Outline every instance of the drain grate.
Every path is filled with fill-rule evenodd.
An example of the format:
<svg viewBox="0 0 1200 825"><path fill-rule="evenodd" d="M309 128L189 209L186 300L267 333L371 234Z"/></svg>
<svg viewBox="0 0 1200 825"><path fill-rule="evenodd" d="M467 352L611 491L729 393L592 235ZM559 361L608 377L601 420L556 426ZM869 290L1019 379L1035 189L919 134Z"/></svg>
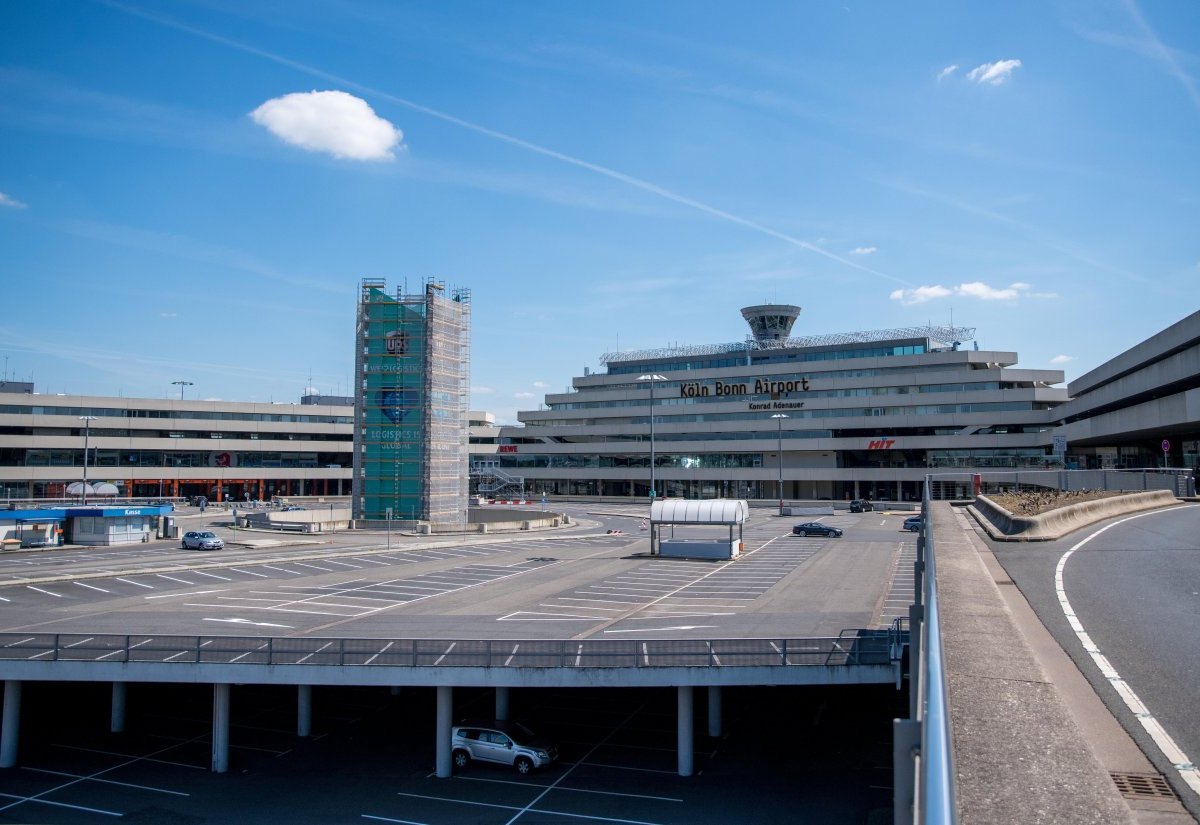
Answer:
<svg viewBox="0 0 1200 825"><path fill-rule="evenodd" d="M1155 773L1151 774L1135 773L1123 773L1111 772L1111 777L1122 795L1129 798L1156 798L1177 799L1178 797L1162 775Z"/></svg>

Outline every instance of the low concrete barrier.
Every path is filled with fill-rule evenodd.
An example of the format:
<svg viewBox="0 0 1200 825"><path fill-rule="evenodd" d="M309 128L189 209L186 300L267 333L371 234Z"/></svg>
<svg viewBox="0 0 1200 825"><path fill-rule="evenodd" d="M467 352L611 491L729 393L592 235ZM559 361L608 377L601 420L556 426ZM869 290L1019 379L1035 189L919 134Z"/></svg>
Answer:
<svg viewBox="0 0 1200 825"><path fill-rule="evenodd" d="M995 541L1050 541L1093 523L1118 515L1163 507L1177 503L1178 499L1170 490L1157 490L1133 493L1069 505L1034 516L1017 516L984 496L979 496L966 509Z"/></svg>

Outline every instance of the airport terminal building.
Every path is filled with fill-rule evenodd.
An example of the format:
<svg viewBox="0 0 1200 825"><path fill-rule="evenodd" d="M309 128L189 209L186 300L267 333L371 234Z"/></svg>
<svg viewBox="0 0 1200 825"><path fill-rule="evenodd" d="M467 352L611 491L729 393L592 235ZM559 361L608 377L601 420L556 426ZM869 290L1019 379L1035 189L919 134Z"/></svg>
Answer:
<svg viewBox="0 0 1200 825"><path fill-rule="evenodd" d="M799 307L766 304L742 310L752 332L743 342L602 355L602 371L573 378L572 392L547 394L542 408L518 413L522 426L498 426L486 412L467 413L469 461L491 478L515 479L528 495L647 497L653 480L657 496L785 500L865 498L915 501L926 473L1058 468L1200 467L1200 312L1194 313L1063 387L1062 371L1018 369L1016 352L977 349L970 328L931 327L791 337ZM205 495L211 502L353 494L356 398L307 395L298 404L37 394L32 383L0 381L0 500L69 498L67 486L82 479L86 447L89 480L113 484L122 499ZM371 387L380 409L396 413L400 391Z"/></svg>
<svg viewBox="0 0 1200 825"><path fill-rule="evenodd" d="M1068 399L1062 371L1018 369L1016 353L968 348L974 329L935 326L791 338L800 307L771 303L741 310L752 331L744 342L607 354L600 359L605 371L573 378L572 392L546 395L545 409L518 413L523 427L502 427L497 459L505 470L524 477L533 489L568 495L645 496L650 493L652 453L655 495L695 498L800 499L918 499L923 478L930 471L1062 467L1062 456L1050 453L1053 410Z"/></svg>

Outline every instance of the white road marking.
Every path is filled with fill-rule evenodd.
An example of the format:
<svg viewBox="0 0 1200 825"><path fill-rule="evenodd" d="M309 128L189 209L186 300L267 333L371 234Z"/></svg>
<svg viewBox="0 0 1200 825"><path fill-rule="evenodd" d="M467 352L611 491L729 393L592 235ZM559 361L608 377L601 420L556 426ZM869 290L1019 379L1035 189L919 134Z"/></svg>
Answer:
<svg viewBox="0 0 1200 825"><path fill-rule="evenodd" d="M53 596L58 598L62 598L62 595L33 586L27 585L27 588L44 594Z"/></svg>
<svg viewBox="0 0 1200 825"><path fill-rule="evenodd" d="M252 626L294 629L290 626L281 624L254 622L248 619L240 618L204 618L203 621L247 624Z"/></svg>
<svg viewBox="0 0 1200 825"><path fill-rule="evenodd" d="M215 590L192 591L177 593L173 593L150 596L142 597L146 600L151 600L178 597L187 597L212 593L226 592L224 589L213 589Z"/></svg>
<svg viewBox="0 0 1200 825"><path fill-rule="evenodd" d="M604 633L626 633L649 632L653 632L669 630L684 630L707 629L718 627L719 626L676 626L672 627L661 627L634 629L610 630L605 630Z"/></svg>
<svg viewBox="0 0 1200 825"><path fill-rule="evenodd" d="M1112 527L1135 519L1157 514L1163 511L1152 511L1123 518L1101 528L1066 551L1057 564L1055 575L1055 586L1061 608L1084 648L1119 695L1187 785L1196 793L1200 793L1200 769L1176 743L1093 642L1075 613L1065 593L1064 573L1066 561L1072 554L1094 538Z"/></svg>
<svg viewBox="0 0 1200 825"><path fill-rule="evenodd" d="M80 582L73 582L78 586L97 591L104 593L109 593L110 591L97 587Z"/></svg>
<svg viewBox="0 0 1200 825"><path fill-rule="evenodd" d="M123 578L117 578L116 580L148 589L155 589L153 586L139 582L133 581Z"/></svg>
<svg viewBox="0 0 1200 825"><path fill-rule="evenodd" d="M254 576L258 577L269 578L267 575L237 568L228 568L231 570L248 575Z"/></svg>

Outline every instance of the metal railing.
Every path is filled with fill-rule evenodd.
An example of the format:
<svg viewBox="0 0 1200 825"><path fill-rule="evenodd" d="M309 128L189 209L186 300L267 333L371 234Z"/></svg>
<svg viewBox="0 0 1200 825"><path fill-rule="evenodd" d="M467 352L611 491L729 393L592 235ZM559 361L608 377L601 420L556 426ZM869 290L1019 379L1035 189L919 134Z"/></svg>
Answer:
<svg viewBox="0 0 1200 825"><path fill-rule="evenodd" d="M1023 470L963 472L942 472L928 476L926 484L931 498L937 500L972 498L978 484L979 493L988 494L1053 489L1068 491L1099 490L1132 492L1165 489L1179 496L1194 496L1196 492L1193 470L1184 468L1138 468L1117 470Z"/></svg>
<svg viewBox="0 0 1200 825"><path fill-rule="evenodd" d="M863 630L838 637L779 639L647 640L490 640L376 639L210 636L49 634L0 633L0 662L54 662L293 665L420 667L593 668L849 666L890 664L899 645L891 632Z"/></svg>
<svg viewBox="0 0 1200 825"><path fill-rule="evenodd" d="M917 560L915 564L914 603L910 608L910 646L909 661L910 719L896 721L894 727L894 825L953 825L958 821L955 799L954 765L937 587L935 542L931 522L931 500L933 476L927 478L922 505L922 525L918 535Z"/></svg>

